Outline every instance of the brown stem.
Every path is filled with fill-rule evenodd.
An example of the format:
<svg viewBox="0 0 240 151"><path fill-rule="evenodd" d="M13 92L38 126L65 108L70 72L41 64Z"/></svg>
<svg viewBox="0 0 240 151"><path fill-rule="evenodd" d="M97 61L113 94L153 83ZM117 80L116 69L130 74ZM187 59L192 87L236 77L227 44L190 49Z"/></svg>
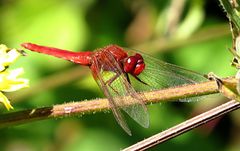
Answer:
<svg viewBox="0 0 240 151"><path fill-rule="evenodd" d="M7 126L30 122L30 121L61 117L66 116L81 115L98 112L108 110L110 109L107 99L96 99L94 100L74 102L64 104L56 105L49 107L39 108L33 109L14 112L0 115L0 127L5 127ZM153 103L157 103L163 101L169 101L196 96L212 94L218 92L218 88L215 81L207 81L209 82L204 82L196 84L181 86L162 90L158 90L147 92L143 92L146 97L145 104ZM223 81L232 84L236 84L236 78L228 78Z"/></svg>
<svg viewBox="0 0 240 151"><path fill-rule="evenodd" d="M152 136L127 148L126 148L122 151L131 151L142 150L146 150L158 144L162 143L183 133L193 129L202 125L206 123L223 115L240 108L240 102L233 100L232 100L215 108L203 113L188 120L177 125L162 132Z"/></svg>

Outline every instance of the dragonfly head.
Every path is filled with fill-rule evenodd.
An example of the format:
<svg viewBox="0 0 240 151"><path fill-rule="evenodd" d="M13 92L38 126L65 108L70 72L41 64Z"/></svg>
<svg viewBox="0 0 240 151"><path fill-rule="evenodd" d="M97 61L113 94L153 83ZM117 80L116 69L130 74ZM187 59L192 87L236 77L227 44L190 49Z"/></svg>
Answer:
<svg viewBox="0 0 240 151"><path fill-rule="evenodd" d="M133 76L137 76L138 75L145 69L145 65L144 60L142 56L140 54L136 53L134 56L130 56L125 59L123 63L124 71L127 73L129 73L133 75Z"/></svg>

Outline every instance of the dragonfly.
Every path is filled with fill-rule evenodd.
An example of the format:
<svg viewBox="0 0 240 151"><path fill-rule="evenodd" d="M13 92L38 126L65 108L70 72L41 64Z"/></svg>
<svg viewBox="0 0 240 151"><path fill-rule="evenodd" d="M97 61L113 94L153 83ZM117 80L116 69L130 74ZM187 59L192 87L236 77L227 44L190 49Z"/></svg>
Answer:
<svg viewBox="0 0 240 151"><path fill-rule="evenodd" d="M205 80L204 76L193 71L185 69L175 65L162 61L138 51L126 48L123 48L117 45L109 45L103 48L96 49L95 51L75 52L52 47L38 45L31 43L24 43L20 46L32 51L49 55L64 59L74 63L89 67L95 80L105 95L108 99L110 107L116 120L127 134L131 135L131 131L126 122L122 111L124 111L134 120L143 127L148 128L149 126L149 117L146 105L144 104L145 96L141 93L138 92L165 88L187 84L191 84Z"/></svg>

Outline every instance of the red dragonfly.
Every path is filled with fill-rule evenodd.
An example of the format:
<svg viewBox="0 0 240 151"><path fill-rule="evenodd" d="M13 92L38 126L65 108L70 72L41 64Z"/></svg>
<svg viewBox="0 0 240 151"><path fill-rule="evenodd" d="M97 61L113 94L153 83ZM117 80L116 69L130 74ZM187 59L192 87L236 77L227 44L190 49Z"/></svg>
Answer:
<svg viewBox="0 0 240 151"><path fill-rule="evenodd" d="M144 101L146 97L136 92L141 91L151 90L193 83L204 80L204 77L200 74L194 72L156 59L142 53L131 50L124 49L116 45L110 45L92 52L91 51L85 52L73 52L56 48L38 45L30 43L24 43L20 45L29 50L54 56L82 65L89 66L92 72L94 78L102 90L109 101L109 104L116 119L120 126L131 136L131 132L125 121L124 117L121 112L122 109L124 111L133 119L142 126L146 128L149 126L149 116ZM122 97L127 96L129 97Z"/></svg>

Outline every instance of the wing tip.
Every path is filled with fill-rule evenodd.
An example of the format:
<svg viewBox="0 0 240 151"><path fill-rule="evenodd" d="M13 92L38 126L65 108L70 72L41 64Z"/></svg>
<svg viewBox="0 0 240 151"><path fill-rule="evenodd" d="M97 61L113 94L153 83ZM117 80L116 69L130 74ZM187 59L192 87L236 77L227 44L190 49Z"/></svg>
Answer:
<svg viewBox="0 0 240 151"><path fill-rule="evenodd" d="M145 128L149 128L150 123L149 120L149 114L148 116L147 112L145 116L142 117L144 117L142 121L140 122L138 122L141 126Z"/></svg>

